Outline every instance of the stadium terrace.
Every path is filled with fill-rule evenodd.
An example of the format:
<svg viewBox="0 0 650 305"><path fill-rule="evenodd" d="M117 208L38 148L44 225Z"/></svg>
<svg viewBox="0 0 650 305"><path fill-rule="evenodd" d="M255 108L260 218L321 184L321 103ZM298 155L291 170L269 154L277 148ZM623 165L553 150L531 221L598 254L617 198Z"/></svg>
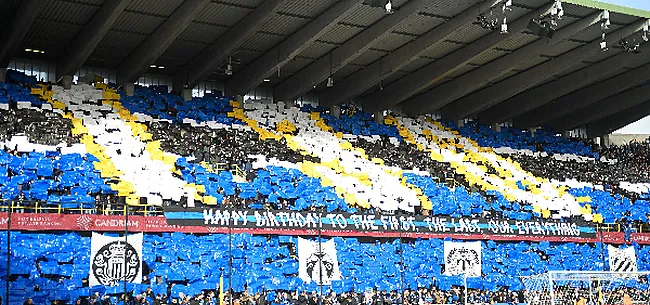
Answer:
<svg viewBox="0 0 650 305"><path fill-rule="evenodd" d="M650 135L620 136L612 132L650 115L648 42L650 12L588 0L343 0L164 0L4 0L0 11L0 304L159 305L437 305L449 304L588 305L635 305L650 304Z"/></svg>

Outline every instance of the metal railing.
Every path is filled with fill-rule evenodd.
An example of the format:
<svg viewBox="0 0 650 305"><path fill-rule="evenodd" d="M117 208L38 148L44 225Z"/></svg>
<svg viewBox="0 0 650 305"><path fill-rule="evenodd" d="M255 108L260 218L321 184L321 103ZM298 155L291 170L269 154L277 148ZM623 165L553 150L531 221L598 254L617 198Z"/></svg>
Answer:
<svg viewBox="0 0 650 305"><path fill-rule="evenodd" d="M596 224L596 229L600 232L624 232L626 225L619 223L604 223L602 224ZM650 224L634 224L628 227L635 233L650 233Z"/></svg>
<svg viewBox="0 0 650 305"><path fill-rule="evenodd" d="M127 215L127 204L107 204L85 203L85 205L94 205L91 207L83 207L84 204L80 204L81 207L72 208L64 207L65 203L51 204L44 204L44 202L36 201L31 202L29 201L24 202L0 200L0 212L7 212L10 208L12 213L43 213L66 214L86 214L109 215ZM130 215L153 216L160 216L164 214L161 206L137 204L128 204L128 212Z"/></svg>

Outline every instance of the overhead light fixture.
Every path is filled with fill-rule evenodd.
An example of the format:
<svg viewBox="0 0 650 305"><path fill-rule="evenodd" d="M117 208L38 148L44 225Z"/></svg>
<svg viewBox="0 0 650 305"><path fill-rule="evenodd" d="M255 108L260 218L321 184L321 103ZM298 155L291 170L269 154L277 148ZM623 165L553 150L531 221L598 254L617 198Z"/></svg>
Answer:
<svg viewBox="0 0 650 305"><path fill-rule="evenodd" d="M508 34L507 16L506 17L507 12L511 12L512 11L512 7L513 1L511 0L503 0L502 5L502 14L504 15L500 29L500 33L503 34Z"/></svg>
<svg viewBox="0 0 650 305"><path fill-rule="evenodd" d="M165 67L161 65L162 66L158 66L159 69L164 69Z"/></svg>
<svg viewBox="0 0 650 305"><path fill-rule="evenodd" d="M38 51L42 54L44 54L46 52L42 50Z"/></svg>
<svg viewBox="0 0 650 305"><path fill-rule="evenodd" d="M270 79L266 78L262 81L266 82L270 82Z"/></svg>
<svg viewBox="0 0 650 305"><path fill-rule="evenodd" d="M225 73L227 75L232 75L232 61L231 57L228 57Z"/></svg>
<svg viewBox="0 0 650 305"><path fill-rule="evenodd" d="M503 0L502 7L502 13L506 14L504 13L511 11L512 11L512 0Z"/></svg>
<svg viewBox="0 0 650 305"><path fill-rule="evenodd" d="M601 24L601 29L604 30L609 29L609 25L611 25L610 19L610 15L608 10L604 10L601 14L600 18Z"/></svg>
<svg viewBox="0 0 650 305"><path fill-rule="evenodd" d="M34 49L26 48L23 50L27 52L32 52L33 50Z"/></svg>
<svg viewBox="0 0 650 305"><path fill-rule="evenodd" d="M601 51L606 52L604 51L608 51L608 48L606 40L606 35L604 32L601 34L601 38L600 47Z"/></svg>
<svg viewBox="0 0 650 305"><path fill-rule="evenodd" d="M503 34L507 34L508 32L507 18L504 15L503 21L501 25L501 28L500 33Z"/></svg>
<svg viewBox="0 0 650 305"><path fill-rule="evenodd" d="M390 14L394 13L394 11L392 7L392 4L391 0L388 0L384 6L386 13L386 14Z"/></svg>
<svg viewBox="0 0 650 305"><path fill-rule="evenodd" d="M490 7L489 15L483 14L479 14L477 17L477 22L483 29L492 30L490 31L499 30L501 34L508 34L507 13L512 11L513 0L501 0L501 14L503 15L503 19L499 16L495 16L494 7Z"/></svg>
<svg viewBox="0 0 650 305"><path fill-rule="evenodd" d="M150 65L150 68L154 68L158 67L154 64Z"/></svg>
<svg viewBox="0 0 650 305"><path fill-rule="evenodd" d="M552 7L551 8L551 15L558 19L560 19L563 17L564 13L564 11L562 5L562 1L560 0L555 0L555 1Z"/></svg>
<svg viewBox="0 0 650 305"><path fill-rule="evenodd" d="M606 40L606 34L605 30L609 29L610 21L610 15L608 10L604 10L601 14L600 16L601 28L602 33L601 34L601 38L600 47L601 51L608 51L608 48Z"/></svg>

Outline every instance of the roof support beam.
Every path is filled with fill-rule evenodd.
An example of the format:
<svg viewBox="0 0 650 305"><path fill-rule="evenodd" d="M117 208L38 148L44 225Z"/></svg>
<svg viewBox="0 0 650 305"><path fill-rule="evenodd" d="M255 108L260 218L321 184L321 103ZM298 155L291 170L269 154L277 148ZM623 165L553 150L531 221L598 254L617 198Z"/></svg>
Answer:
<svg viewBox="0 0 650 305"><path fill-rule="evenodd" d="M503 41L513 37L508 34L503 34L498 31L492 31L492 32L461 48L425 66L385 87L384 90L375 92L363 98L361 101L364 110L372 111L385 109L389 107L400 103L409 97L427 88L448 75L450 71L459 66L465 65L474 57L494 47ZM548 13L552 5L545 5L544 7L529 13L508 24L509 31L516 33L525 30L531 19Z"/></svg>
<svg viewBox="0 0 650 305"><path fill-rule="evenodd" d="M591 123L604 118L610 115L635 106L648 100L650 93L650 84L647 83L642 85L609 97L598 102L587 108L580 109L575 112L553 121L550 125L557 130L561 131L568 130Z"/></svg>
<svg viewBox="0 0 650 305"><path fill-rule="evenodd" d="M58 80L65 75L72 75L78 71L112 26L117 18L133 0L114 0L112 1L106 1L103 5L84 28L73 40L64 53L64 57L58 61L56 71Z"/></svg>
<svg viewBox="0 0 650 305"><path fill-rule="evenodd" d="M3 69L7 67L9 63L20 47L21 43L31 26L33 22L39 14L42 7L42 2L38 0L22 0L9 27L3 32L0 38L0 68Z"/></svg>
<svg viewBox="0 0 650 305"><path fill-rule="evenodd" d="M270 19L274 16L279 9L287 0L266 0L213 42L188 63L185 67L176 72L173 78L173 86L175 92L181 92L185 84L190 88L194 88L204 79L208 76L216 69L244 43L251 37Z"/></svg>
<svg viewBox="0 0 650 305"><path fill-rule="evenodd" d="M611 133L643 118L650 115L650 100L647 101L619 112L610 115L604 118L587 125L587 133L588 137L592 138Z"/></svg>
<svg viewBox="0 0 650 305"><path fill-rule="evenodd" d="M376 61L364 68L354 73L343 81L338 83L334 88L328 88L319 95L319 101L322 107L329 107L333 105L339 105L346 102L364 92L382 80L388 77L411 62L435 43L447 39L457 30L466 24L473 21L480 14L488 10L496 4L502 2L499 0L485 0L467 9L443 24L433 29L382 58Z"/></svg>
<svg viewBox="0 0 650 305"><path fill-rule="evenodd" d="M515 77L507 79L491 86L466 96L443 108L441 112L444 118L453 120L468 117L493 106L533 86L578 63L596 52L601 52L600 47L601 40L598 39L590 43L574 49L546 62L520 73ZM627 37L637 32L642 29L647 20L642 19L628 26L607 34L606 39L608 45L616 44L623 37Z"/></svg>
<svg viewBox="0 0 650 305"><path fill-rule="evenodd" d="M516 50L510 54L501 57L467 73L459 77L454 80L441 85L411 99L402 104L402 110L406 113L413 115L421 114L442 108L455 100L467 95L473 90L484 86L491 81L514 69L522 63L529 59L540 55L550 47L599 22L600 17L600 13L596 13L572 23L564 27L556 32L552 39L541 38Z"/></svg>
<svg viewBox="0 0 650 305"><path fill-rule="evenodd" d="M646 82L650 80L650 64L645 65L623 73L603 81L588 86L556 99L552 102L546 104L518 117L513 120L513 125L520 128L528 128L542 125L545 123L591 105L603 98L610 96ZM641 54L635 54L638 56L645 57Z"/></svg>
<svg viewBox="0 0 650 305"><path fill-rule="evenodd" d="M167 19L134 51L123 62L118 68L117 77L118 75L118 81L131 83L136 81L159 57L185 29L195 17L197 13L201 11L209 4L210 0L186 0L173 12L171 16Z"/></svg>
<svg viewBox="0 0 650 305"><path fill-rule="evenodd" d="M335 4L306 25L247 66L234 76L231 80L226 83L225 88L226 94L231 95L245 95L256 86L263 82L264 78L286 64L334 26L340 21L348 16L357 8L364 4L362 0L344 0Z"/></svg>
<svg viewBox="0 0 650 305"><path fill-rule="evenodd" d="M274 96L276 100L289 100L307 92L324 80L331 74L335 73L340 69L348 64L368 49L376 42L382 39L392 32L405 19L420 10L426 7L430 2L429 0L412 0L397 9L394 14L389 15L381 19L369 27L316 61L298 72L274 88Z"/></svg>
<svg viewBox="0 0 650 305"><path fill-rule="evenodd" d="M575 72L558 79L549 82L522 93L499 104L481 113L479 117L480 121L487 124L492 123L502 122L532 110L557 98L581 88L594 82L612 76L622 67L635 61L645 60L644 56L623 52L623 54L613 56L601 62Z"/></svg>

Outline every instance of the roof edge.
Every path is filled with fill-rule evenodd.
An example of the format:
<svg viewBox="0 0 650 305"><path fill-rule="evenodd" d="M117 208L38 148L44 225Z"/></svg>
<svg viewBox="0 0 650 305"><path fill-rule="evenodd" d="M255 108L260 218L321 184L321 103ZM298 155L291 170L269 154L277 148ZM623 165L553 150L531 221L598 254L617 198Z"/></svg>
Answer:
<svg viewBox="0 0 650 305"><path fill-rule="evenodd" d="M563 0L563 2L592 8L602 10L608 10L612 12L634 16L644 18L650 18L650 11L623 6L614 4L606 3L594 0Z"/></svg>

